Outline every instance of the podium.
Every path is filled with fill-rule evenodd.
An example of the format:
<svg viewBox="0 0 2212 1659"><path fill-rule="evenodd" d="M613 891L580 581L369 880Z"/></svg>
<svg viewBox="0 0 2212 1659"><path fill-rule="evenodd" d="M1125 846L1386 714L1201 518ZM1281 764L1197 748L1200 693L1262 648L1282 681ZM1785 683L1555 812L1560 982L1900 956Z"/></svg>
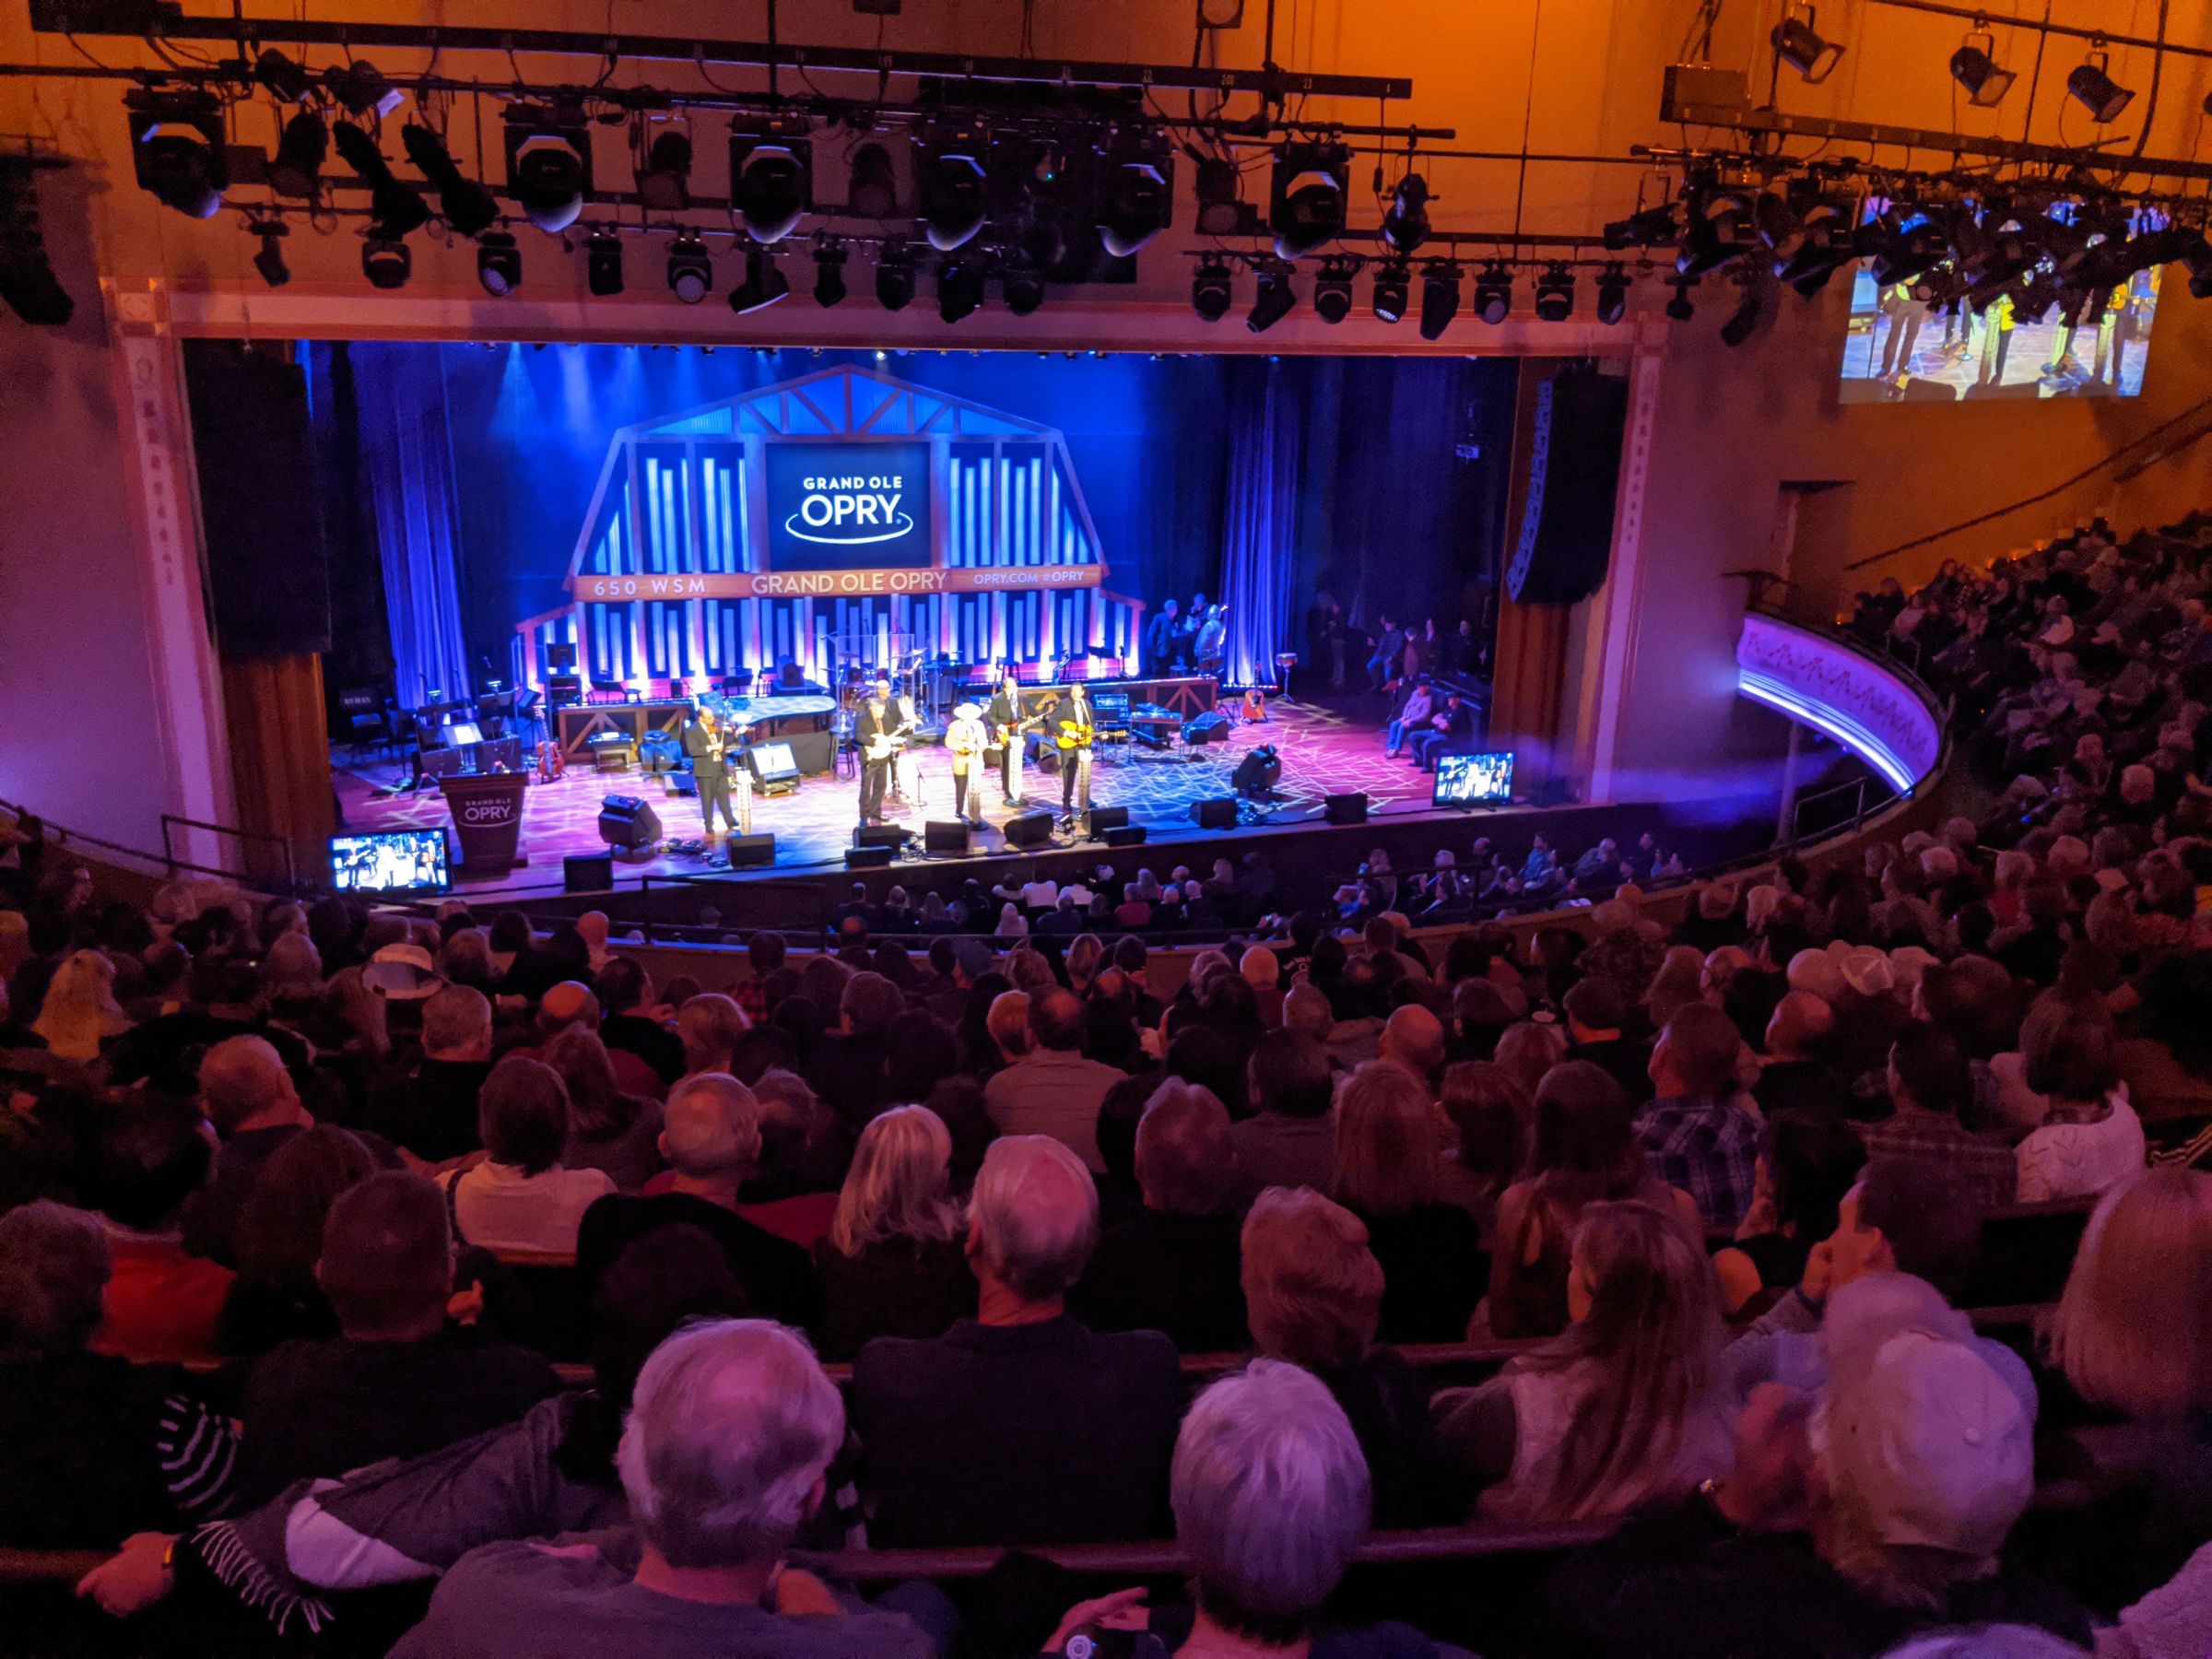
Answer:
<svg viewBox="0 0 2212 1659"><path fill-rule="evenodd" d="M460 844L460 870L469 877L500 877L525 861L519 855L519 838L526 775L521 771L461 773L440 777L438 784L447 804Z"/></svg>

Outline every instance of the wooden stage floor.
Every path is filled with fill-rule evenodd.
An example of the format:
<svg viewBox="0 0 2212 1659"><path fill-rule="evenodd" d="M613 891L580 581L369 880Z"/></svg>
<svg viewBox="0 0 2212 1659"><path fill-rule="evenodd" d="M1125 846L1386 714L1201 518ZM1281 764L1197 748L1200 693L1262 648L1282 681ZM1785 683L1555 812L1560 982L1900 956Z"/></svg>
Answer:
<svg viewBox="0 0 2212 1659"><path fill-rule="evenodd" d="M1242 757L1262 743L1275 744L1283 768L1272 800L1244 810L1243 822L1281 828L1322 820L1324 794L1364 791L1372 815L1400 819L1430 813L1431 777L1383 754L1380 704L1360 700L1349 712L1309 703L1273 702L1266 723L1230 725L1227 742L1154 752L1124 744L1093 769L1094 804L1124 806L1154 842L1215 837L1191 821L1192 803L1231 794L1230 779ZM653 805L666 838L697 840L700 827L696 798L665 794L661 781L634 771L618 774L572 771L556 782L532 785L526 793L521 846L527 864L499 879L476 881L456 874L454 891L485 896L560 888L563 855L604 850L595 824L601 802L609 794L641 794ZM651 856L617 858L617 887L635 886L641 877L814 876L840 867L857 819L857 782L825 775L806 778L795 794L753 801L753 830L778 838L774 865L732 873L711 853L657 851ZM433 785L418 794L394 793L406 769L389 760L353 761L336 756L333 779L345 833L435 827L450 822L445 804ZM891 807L897 820L919 833L925 819L951 819L951 783L943 749L919 749L919 788L909 782L904 811ZM971 859L994 859L1008 854L997 825L1012 814L999 796L994 771L986 775L983 829L973 836ZM1030 808L1058 811L1060 779L1031 768L1024 783ZM959 863L933 859L933 869Z"/></svg>

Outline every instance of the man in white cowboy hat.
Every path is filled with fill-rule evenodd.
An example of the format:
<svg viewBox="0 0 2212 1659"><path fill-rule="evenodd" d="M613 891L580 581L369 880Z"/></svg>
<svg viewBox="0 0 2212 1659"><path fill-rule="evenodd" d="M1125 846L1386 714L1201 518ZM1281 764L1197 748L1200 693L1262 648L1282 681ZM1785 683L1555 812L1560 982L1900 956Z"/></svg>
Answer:
<svg viewBox="0 0 2212 1659"><path fill-rule="evenodd" d="M975 702L965 700L955 706L946 732L945 744L950 759L956 818L976 828L982 825L981 771L988 736L982 719L982 711Z"/></svg>

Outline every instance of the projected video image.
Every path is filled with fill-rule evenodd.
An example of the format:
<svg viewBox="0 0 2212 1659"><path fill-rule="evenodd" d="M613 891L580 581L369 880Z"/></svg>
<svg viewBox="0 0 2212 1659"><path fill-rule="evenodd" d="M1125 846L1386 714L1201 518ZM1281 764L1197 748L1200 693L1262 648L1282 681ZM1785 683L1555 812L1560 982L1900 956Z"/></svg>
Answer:
<svg viewBox="0 0 2212 1659"><path fill-rule="evenodd" d="M1465 806L1501 803L1510 800L1514 757L1512 751L1444 756L1438 758L1432 801L1435 806Z"/></svg>
<svg viewBox="0 0 2212 1659"><path fill-rule="evenodd" d="M444 890L450 884L447 841L443 830L420 830L333 838L329 843L334 887L340 892L418 892Z"/></svg>

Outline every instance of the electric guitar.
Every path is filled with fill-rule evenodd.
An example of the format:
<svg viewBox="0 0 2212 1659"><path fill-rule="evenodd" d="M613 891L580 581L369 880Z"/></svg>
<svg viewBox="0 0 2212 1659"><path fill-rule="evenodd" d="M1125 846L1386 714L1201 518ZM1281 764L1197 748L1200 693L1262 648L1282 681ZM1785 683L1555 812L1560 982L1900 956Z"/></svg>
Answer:
<svg viewBox="0 0 2212 1659"><path fill-rule="evenodd" d="M1021 719L1011 724L995 724L994 727L994 746L1002 747L1041 723L1042 715L1037 715Z"/></svg>

